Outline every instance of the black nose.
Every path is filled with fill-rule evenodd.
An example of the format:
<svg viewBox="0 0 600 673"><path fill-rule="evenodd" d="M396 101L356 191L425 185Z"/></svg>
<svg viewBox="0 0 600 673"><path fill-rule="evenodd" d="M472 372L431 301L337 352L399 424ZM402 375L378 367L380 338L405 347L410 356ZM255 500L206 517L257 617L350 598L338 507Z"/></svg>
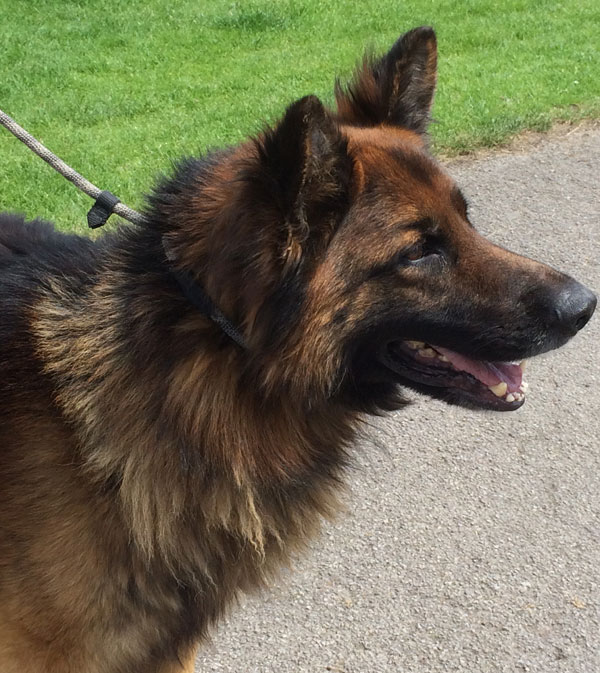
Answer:
<svg viewBox="0 0 600 673"><path fill-rule="evenodd" d="M561 289L553 299L553 304L554 314L561 328L569 332L574 335L585 326L595 311L597 300L596 296L586 287L570 278L568 284Z"/></svg>

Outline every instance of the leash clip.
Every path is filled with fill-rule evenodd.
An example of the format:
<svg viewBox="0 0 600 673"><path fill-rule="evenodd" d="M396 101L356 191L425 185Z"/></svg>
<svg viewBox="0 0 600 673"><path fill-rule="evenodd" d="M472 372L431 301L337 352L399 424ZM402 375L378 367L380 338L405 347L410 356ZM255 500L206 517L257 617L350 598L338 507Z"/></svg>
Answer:
<svg viewBox="0 0 600 673"><path fill-rule="evenodd" d="M105 190L99 194L94 204L87 214L88 228L95 229L105 225L107 220L113 212L116 205L120 203L120 199L110 192Z"/></svg>

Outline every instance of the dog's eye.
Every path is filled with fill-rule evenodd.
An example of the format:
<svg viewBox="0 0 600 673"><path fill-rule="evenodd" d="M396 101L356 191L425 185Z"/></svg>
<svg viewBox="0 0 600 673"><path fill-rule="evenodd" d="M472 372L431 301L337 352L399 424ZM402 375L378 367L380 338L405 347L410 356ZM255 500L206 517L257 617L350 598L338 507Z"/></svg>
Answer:
<svg viewBox="0 0 600 673"><path fill-rule="evenodd" d="M434 257L439 257L440 253L440 250L438 246L429 241L420 241L409 248L403 251L401 257L401 263L408 264L418 264Z"/></svg>
<svg viewBox="0 0 600 673"><path fill-rule="evenodd" d="M419 265L428 261L440 258L440 247L429 241L425 240L417 243L402 252L398 257L398 264L402 266Z"/></svg>
<svg viewBox="0 0 600 673"><path fill-rule="evenodd" d="M410 262L415 262L423 258L427 254L426 249L424 243L421 242L414 245L409 249L402 255L403 259Z"/></svg>
<svg viewBox="0 0 600 673"><path fill-rule="evenodd" d="M418 266L435 261L442 262L444 257L440 247L426 240L415 244L398 252L386 262L371 268L367 274L367 278L373 278L378 277L384 274L396 273L399 269L414 266Z"/></svg>

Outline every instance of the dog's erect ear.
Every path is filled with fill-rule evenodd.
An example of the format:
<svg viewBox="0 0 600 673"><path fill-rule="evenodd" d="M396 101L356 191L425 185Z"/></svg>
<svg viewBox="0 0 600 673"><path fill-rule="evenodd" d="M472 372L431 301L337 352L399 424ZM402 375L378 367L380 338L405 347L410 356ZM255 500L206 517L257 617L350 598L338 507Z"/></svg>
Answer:
<svg viewBox="0 0 600 673"><path fill-rule="evenodd" d="M378 60L367 58L357 70L353 80L345 89L336 81L335 94L340 121L361 126L373 126L385 123L403 127L422 134L426 132L435 89L437 66L437 50L435 33L431 27L420 27L402 35L387 54Z"/></svg>
<svg viewBox="0 0 600 673"><path fill-rule="evenodd" d="M258 143L262 171L268 176L269 197L275 201L286 228L284 244L295 248L299 252L323 239L341 218L347 208L352 169L352 161L347 149L347 144L331 114L315 96L308 96L295 102L289 107L280 123L273 130L267 131Z"/></svg>

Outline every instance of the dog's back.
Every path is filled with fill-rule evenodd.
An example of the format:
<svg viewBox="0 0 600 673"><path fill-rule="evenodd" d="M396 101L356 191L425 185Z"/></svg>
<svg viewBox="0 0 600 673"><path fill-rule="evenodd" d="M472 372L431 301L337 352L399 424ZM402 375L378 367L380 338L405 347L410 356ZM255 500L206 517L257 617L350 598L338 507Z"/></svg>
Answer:
<svg viewBox="0 0 600 673"><path fill-rule="evenodd" d="M90 239L57 231L51 223L41 220L26 221L22 216L14 214L0 214L0 330L0 367L5 377L11 372L18 378L24 365L29 372L35 359L30 340L30 318L42 292L48 291L56 278L67 281L73 290L88 283L93 275L98 245ZM19 391L11 389L14 395ZM5 384L3 390L8 390Z"/></svg>
<svg viewBox="0 0 600 673"><path fill-rule="evenodd" d="M75 235L58 232L53 224L39 219L27 221L20 215L8 213L0 213L0 270L4 271L10 267L17 265L32 269L32 262L35 261L35 266L42 264L48 270L53 267L64 272L81 267L96 247L94 242L90 239ZM0 276L0 286L4 280L4 276Z"/></svg>

